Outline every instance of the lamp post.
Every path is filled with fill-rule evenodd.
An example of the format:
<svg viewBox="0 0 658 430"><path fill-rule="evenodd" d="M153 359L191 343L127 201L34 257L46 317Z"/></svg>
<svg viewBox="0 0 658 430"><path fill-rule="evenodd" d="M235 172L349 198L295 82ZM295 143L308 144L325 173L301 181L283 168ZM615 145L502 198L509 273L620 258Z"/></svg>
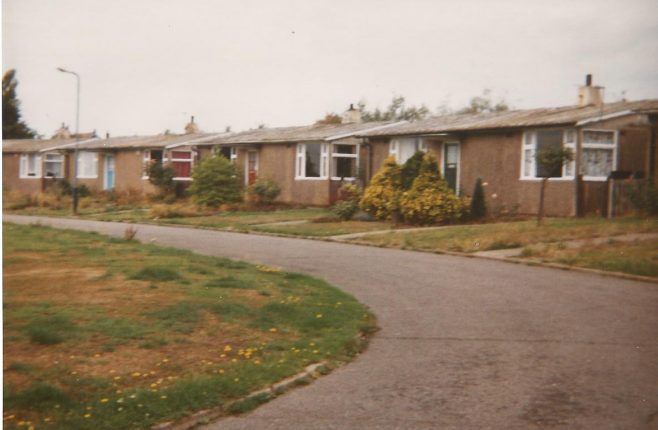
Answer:
<svg viewBox="0 0 658 430"><path fill-rule="evenodd" d="M75 76L77 81L77 90L76 111L75 134L74 159L74 173L72 183L72 211L74 215L77 214L78 204L78 164L79 124L80 102L80 76L75 72L58 67L57 70L63 73L71 74Z"/></svg>

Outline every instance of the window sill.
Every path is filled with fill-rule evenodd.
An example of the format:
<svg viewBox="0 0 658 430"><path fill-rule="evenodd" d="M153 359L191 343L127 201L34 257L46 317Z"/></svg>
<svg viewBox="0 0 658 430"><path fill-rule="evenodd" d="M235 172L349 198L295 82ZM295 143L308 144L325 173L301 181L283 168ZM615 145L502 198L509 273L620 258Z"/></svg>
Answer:
<svg viewBox="0 0 658 430"><path fill-rule="evenodd" d="M344 180L342 181L347 181L351 182L356 180L356 178L354 177L331 177L331 180L334 181L339 181Z"/></svg>
<svg viewBox="0 0 658 430"><path fill-rule="evenodd" d="M556 177L552 178L548 178L549 182L563 182L574 181L576 177ZM522 177L518 179L521 181L530 182L540 182L545 178L528 178Z"/></svg>
<svg viewBox="0 0 658 430"><path fill-rule="evenodd" d="M77 176L77 179L98 179L98 176Z"/></svg>
<svg viewBox="0 0 658 430"><path fill-rule="evenodd" d="M41 179L41 177L39 176L19 176L19 179Z"/></svg>
<svg viewBox="0 0 658 430"><path fill-rule="evenodd" d="M327 180L330 178L326 177L295 177L295 180L302 181L312 181Z"/></svg>
<svg viewBox="0 0 658 430"><path fill-rule="evenodd" d="M608 179L608 177L599 177L587 176L583 176L582 179L583 181L594 182L606 182Z"/></svg>
<svg viewBox="0 0 658 430"><path fill-rule="evenodd" d="M175 181L192 181L192 178L188 177L176 177L172 179Z"/></svg>

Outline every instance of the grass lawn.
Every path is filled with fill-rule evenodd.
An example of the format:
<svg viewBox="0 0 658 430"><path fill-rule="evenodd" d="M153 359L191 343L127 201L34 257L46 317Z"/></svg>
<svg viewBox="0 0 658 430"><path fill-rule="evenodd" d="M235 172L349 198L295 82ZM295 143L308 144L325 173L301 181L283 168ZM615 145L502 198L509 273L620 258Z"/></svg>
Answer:
<svg viewBox="0 0 658 430"><path fill-rule="evenodd" d="M558 244L552 244L547 247L537 248L530 246L524 249L522 257L545 262L556 263L602 270L618 272L651 277L658 277L658 240L647 240L629 243L619 242L611 239L607 244L587 245L577 249L568 249Z"/></svg>
<svg viewBox="0 0 658 430"><path fill-rule="evenodd" d="M325 237L345 234L392 229L392 223L386 222L342 221L344 222L336 221L338 222L311 222L300 224L258 226L250 227L250 231L275 233L298 236L308 236Z"/></svg>
<svg viewBox="0 0 658 430"><path fill-rule="evenodd" d="M365 307L350 296L314 278L259 266L88 233L4 224L4 302L4 428L101 429L147 428L156 423L177 419L202 409L228 405L252 392L297 373L311 363L326 361L329 369L346 361L365 346L365 335L374 331L374 318ZM236 403L232 410L239 412L258 403Z"/></svg>
<svg viewBox="0 0 658 430"><path fill-rule="evenodd" d="M409 232L400 231L382 234L367 235L351 241L387 247L433 251L475 252L489 250L521 247L540 242L556 242L573 239L610 236L629 233L658 232L658 219L623 218L611 220L599 218L561 218L559 219L547 219L545 225L538 227L534 221L471 225L449 226L432 230Z"/></svg>

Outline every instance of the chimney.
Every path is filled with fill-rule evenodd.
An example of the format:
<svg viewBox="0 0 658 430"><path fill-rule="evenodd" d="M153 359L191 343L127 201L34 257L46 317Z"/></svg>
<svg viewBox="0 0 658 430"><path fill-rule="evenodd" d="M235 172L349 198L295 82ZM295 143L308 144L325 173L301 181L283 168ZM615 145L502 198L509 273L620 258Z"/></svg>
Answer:
<svg viewBox="0 0 658 430"><path fill-rule="evenodd" d="M579 87L578 96L578 106L582 107L591 106L602 106L604 103L603 93L604 87L600 86L592 86L592 74L587 74L584 86Z"/></svg>
<svg viewBox="0 0 658 430"><path fill-rule="evenodd" d="M106 132L106 139L109 139L110 137L110 133L108 132Z"/></svg>
<svg viewBox="0 0 658 430"><path fill-rule="evenodd" d="M344 124L357 123L361 123L362 121L361 115L361 111L353 106L353 104L350 104L349 109L344 112L342 116L342 123Z"/></svg>
<svg viewBox="0 0 658 430"><path fill-rule="evenodd" d="M198 133L200 132L195 120L194 116L191 116L190 121L185 127L185 134L193 134Z"/></svg>

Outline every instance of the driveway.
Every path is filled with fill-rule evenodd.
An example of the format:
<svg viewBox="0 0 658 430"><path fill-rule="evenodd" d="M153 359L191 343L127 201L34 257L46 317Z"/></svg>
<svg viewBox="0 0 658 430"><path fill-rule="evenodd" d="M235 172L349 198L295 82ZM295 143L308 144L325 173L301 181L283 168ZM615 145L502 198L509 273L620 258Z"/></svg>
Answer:
<svg viewBox="0 0 658 430"><path fill-rule="evenodd" d="M368 350L353 362L303 388L293 390L243 417L230 418L208 425L206 429L518 429L549 428L588 429L658 429L658 289L656 285L589 274L513 264L481 259L438 255L325 242L168 227L139 225L137 237L143 241L189 249L203 254L224 256L272 265L321 277L357 297L375 312L382 330L375 336ZM122 235L128 224L40 218L42 224ZM23 223L36 222L34 217L4 216L5 220Z"/></svg>

